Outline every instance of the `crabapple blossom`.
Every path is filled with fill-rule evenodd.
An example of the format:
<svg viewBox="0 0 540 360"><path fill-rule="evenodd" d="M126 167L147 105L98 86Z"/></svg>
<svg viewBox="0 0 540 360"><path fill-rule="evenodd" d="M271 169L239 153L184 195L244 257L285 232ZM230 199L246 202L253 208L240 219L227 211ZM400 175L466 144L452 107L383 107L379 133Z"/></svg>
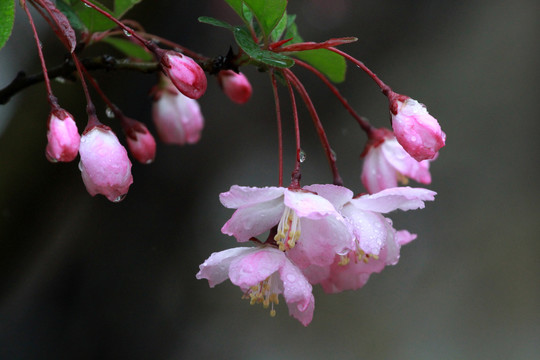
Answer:
<svg viewBox="0 0 540 360"><path fill-rule="evenodd" d="M154 138L145 125L138 121L125 118L122 123L126 138L128 148L130 152L136 160L143 164L148 164L153 162L156 154L156 143Z"/></svg>
<svg viewBox="0 0 540 360"><path fill-rule="evenodd" d="M352 249L353 240L348 224L329 201L323 197L302 189L289 189L281 187L267 187L263 188L234 186L229 191L220 195L220 200L225 207L237 209L228 222L221 228L224 234L234 236L240 242L244 242L277 226L273 242L283 251L301 268L313 264L322 266L329 265L333 262L334 254L343 254Z"/></svg>
<svg viewBox="0 0 540 360"><path fill-rule="evenodd" d="M56 109L51 112L48 121L48 129L47 133L48 143L46 149L46 156L49 161L54 162L62 161L63 162L68 162L74 160L78 153L80 142L80 136L78 132L77 126L72 115L63 109Z"/></svg>
<svg viewBox="0 0 540 360"><path fill-rule="evenodd" d="M265 308L271 307L271 316L275 315L274 305L279 303L278 295L282 294L288 306L290 315L297 318L305 327L312 321L314 307L314 298L312 294L312 287L298 267L289 260L284 252L272 247L263 246L248 248L244 247L230 249L212 254L204 263L199 266L200 270L196 275L197 279L207 279L211 288L229 278L233 284L239 286L244 293L244 298L250 299L250 304L262 303Z"/></svg>
<svg viewBox="0 0 540 360"><path fill-rule="evenodd" d="M154 100L152 112L153 120L160 139L165 143L183 145L186 143L193 144L199 141L204 124L204 119L197 101L185 96L176 89L169 80L165 78L164 82L159 85L159 89L154 92Z"/></svg>
<svg viewBox="0 0 540 360"><path fill-rule="evenodd" d="M445 145L446 135L435 118L429 114L425 106L417 101L410 98L401 99L395 98L391 102L392 126L396 137L398 141L409 154L415 159L419 161L435 158L440 148Z"/></svg>
<svg viewBox="0 0 540 360"><path fill-rule="evenodd" d="M133 181L131 173L131 163L128 157L126 149L121 145L116 136L109 127L102 125L98 125L85 130L82 137L79 151L80 157L79 167L81 171L82 178L88 192L93 196L97 194L101 194L107 197L110 201L115 202L121 201L127 193L129 188Z"/></svg>
<svg viewBox="0 0 540 360"><path fill-rule="evenodd" d="M163 72L167 75L177 89L186 96L192 99L198 99L205 93L207 86L207 79L203 69L191 58L187 56L171 50L167 51L160 50L159 52L161 59L161 64Z"/></svg>
<svg viewBox="0 0 540 360"><path fill-rule="evenodd" d="M328 267L323 267L313 264L303 270L311 283L320 283L326 292L338 292L351 289L358 289L366 283L371 273L380 271L387 265L395 265L399 258L399 251L401 246L413 240L417 236L404 231L396 231L392 226L391 219L385 218L382 214L398 209L405 210L424 208L424 201L432 201L436 193L426 189L405 187L389 188L372 195L364 195L354 199L351 190L333 185L312 185L305 188L330 200L350 224L354 236L355 248L345 255L336 255L332 264Z"/></svg>
<svg viewBox="0 0 540 360"><path fill-rule="evenodd" d="M374 193L389 188L398 186L398 181L407 184L409 178L413 179L421 183L427 184L431 183L431 175L429 171L429 160L417 161L407 153L399 143L391 131L387 129L382 128L374 130L370 135L370 138L363 153L364 159L361 177L362 182L369 193Z"/></svg>
<svg viewBox="0 0 540 360"><path fill-rule="evenodd" d="M247 102L250 98L252 94L252 87L249 81L245 75L241 73L237 73L232 70L223 70L218 73L218 80L221 87L226 95L234 102L239 104L243 104Z"/></svg>

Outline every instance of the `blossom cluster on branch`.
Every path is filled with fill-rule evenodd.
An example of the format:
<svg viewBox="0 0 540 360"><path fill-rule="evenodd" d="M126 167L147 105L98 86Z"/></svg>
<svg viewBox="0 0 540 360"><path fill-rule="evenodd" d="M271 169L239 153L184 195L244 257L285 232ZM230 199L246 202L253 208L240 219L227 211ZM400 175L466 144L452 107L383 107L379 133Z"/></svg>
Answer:
<svg viewBox="0 0 540 360"><path fill-rule="evenodd" d="M251 65L268 74L274 95L279 165L277 185L260 188L234 185L219 197L222 205L235 211L222 229L223 234L235 237L238 242L255 244L250 247L239 247L212 254L200 267L197 279L207 279L211 287L228 279L241 288L244 298L270 308L270 314L275 316L280 294L284 298L291 315L307 326L312 321L315 303L311 287L319 284L327 294L361 288L372 274L398 262L401 247L417 237L406 230L396 230L386 214L392 211L421 209L437 195L434 191L406 186L410 178L425 185L431 182L430 165L446 142L446 136L437 121L420 102L395 92L362 62L337 47L357 41L353 37L333 38L323 42L306 42L300 36L293 15L287 13L287 0L225 0L241 19L244 25L237 26L209 17L200 17L198 21L231 31L238 48L237 53L231 49L226 56L206 57L181 45L147 32L135 21L122 19L126 12L140 0L117 0L112 10L91 0L22 0L21 4L27 15L35 37L51 110L48 120L46 158L52 162L68 162L80 157L79 166L83 182L90 195L102 194L112 202L123 201L133 181L130 156L112 129L99 121L87 84L91 85L106 104L108 117L119 120L131 157L144 164L152 163L156 155L156 140L144 122L127 117L102 91L81 58L84 49L98 42L106 42L126 54L125 64L149 64L143 71L158 71L158 82L151 92L153 99L153 123L159 139L164 143L181 145L198 143L205 123L198 101L208 87L208 76L215 76L224 94L236 104L243 104L250 100L253 89L248 79L238 68ZM352 116L367 136L360 179L367 192L357 195L344 186L330 142L310 95L294 71L295 67L307 69L321 81ZM70 54L72 66L62 68L76 73L86 97L88 122L80 135L74 117L60 105L53 93L40 42L27 3L33 5L47 21ZM388 100L390 127L375 127L353 109L335 84L344 81L347 60L369 76ZM297 106L298 99L306 106L327 159L332 177L332 183L301 186L302 139ZM290 100L295 139L295 163L288 186L284 179L283 156L282 111L278 88L283 83ZM2 100L27 86L24 76L19 76L5 89L0 91Z"/></svg>

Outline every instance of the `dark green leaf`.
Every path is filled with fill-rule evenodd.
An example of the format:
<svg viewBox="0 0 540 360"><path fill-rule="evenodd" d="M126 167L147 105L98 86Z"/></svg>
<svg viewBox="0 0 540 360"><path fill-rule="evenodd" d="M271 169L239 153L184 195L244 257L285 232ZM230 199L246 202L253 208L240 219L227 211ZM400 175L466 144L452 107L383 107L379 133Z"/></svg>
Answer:
<svg viewBox="0 0 540 360"><path fill-rule="evenodd" d="M226 0L226 1L240 17L244 20L243 7L243 1L241 0Z"/></svg>
<svg viewBox="0 0 540 360"><path fill-rule="evenodd" d="M77 14L73 11L71 6L67 4L64 0L57 0L56 3L57 8L65 15L73 28L77 30L82 30L86 28L79 18Z"/></svg>
<svg viewBox="0 0 540 360"><path fill-rule="evenodd" d="M275 41L279 40L285 31L287 27L288 23L288 17L286 11L274 29L271 33L271 41Z"/></svg>
<svg viewBox="0 0 540 360"><path fill-rule="evenodd" d="M219 27L228 28L226 29L234 30L234 27L231 25L223 21L210 17L203 16L198 18L198 21L204 23Z"/></svg>
<svg viewBox="0 0 540 360"><path fill-rule="evenodd" d="M261 27L265 37L266 39L282 18L285 12L287 5L287 0L244 0L244 2L251 10L257 19Z"/></svg>
<svg viewBox="0 0 540 360"><path fill-rule="evenodd" d="M284 38L286 39L293 38L290 42L290 44L302 42L303 40L301 36L299 35L295 21L296 17L296 15L292 14L287 16L287 27L286 32Z"/></svg>
<svg viewBox="0 0 540 360"><path fill-rule="evenodd" d="M73 3L72 8L82 22L90 33L104 31L116 27L116 24L95 10L84 5L81 1ZM93 0L92 3L97 6L111 14L114 12L109 9L102 4L97 1Z"/></svg>
<svg viewBox="0 0 540 360"><path fill-rule="evenodd" d="M135 5L143 0L115 0L114 3L114 13L115 17L119 19L120 18L129 10Z"/></svg>
<svg viewBox="0 0 540 360"><path fill-rule="evenodd" d="M295 52L293 55L299 59L303 60L308 63L327 76L332 81L336 83L345 81L346 65L345 59L341 56L333 52L326 49L318 49L316 50L311 50Z"/></svg>
<svg viewBox="0 0 540 360"><path fill-rule="evenodd" d="M261 49L259 45L254 42L248 30L243 27L238 27L234 29L235 39L237 43L244 51L248 55L255 61L266 64L270 66L282 68L287 68L294 65L294 60L287 56L267 50Z"/></svg>
<svg viewBox="0 0 540 360"><path fill-rule="evenodd" d="M135 58L139 59L143 61L153 61L153 56L144 50L141 46L134 43L130 41L119 38L112 37L108 37L102 40L102 41L106 42L125 54L129 57Z"/></svg>
<svg viewBox="0 0 540 360"><path fill-rule="evenodd" d="M15 0L0 0L0 50L4 46L11 34L13 27L15 13L14 12L14 8Z"/></svg>

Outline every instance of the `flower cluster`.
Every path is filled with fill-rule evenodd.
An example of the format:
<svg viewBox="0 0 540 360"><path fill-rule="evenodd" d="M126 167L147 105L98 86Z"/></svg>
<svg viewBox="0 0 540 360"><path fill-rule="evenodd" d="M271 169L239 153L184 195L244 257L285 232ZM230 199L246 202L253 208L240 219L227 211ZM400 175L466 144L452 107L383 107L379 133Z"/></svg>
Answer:
<svg viewBox="0 0 540 360"><path fill-rule="evenodd" d="M308 325L312 320L314 308L312 285L320 284L327 293L358 289L364 285L372 273L379 272L387 265L394 265L398 262L400 247L417 237L404 230L398 231L393 228L391 220L381 215L394 210L410 210L424 207L424 201L433 201L435 192L426 189L405 187L389 188L372 195L353 196L353 192L345 187L327 184L306 186L298 189L278 187L261 188L234 186L227 192L220 195L222 205L236 210L229 221L222 228L222 233L236 237L238 242L255 241L258 246L235 248L212 254L201 266L196 278L208 280L211 288L229 278L233 284L239 286L251 303L262 303L265 308L271 306L271 315L275 314L275 305L279 304L278 295L282 294L289 309L289 313L304 325ZM266 241L260 241L256 237L267 232L271 233Z"/></svg>

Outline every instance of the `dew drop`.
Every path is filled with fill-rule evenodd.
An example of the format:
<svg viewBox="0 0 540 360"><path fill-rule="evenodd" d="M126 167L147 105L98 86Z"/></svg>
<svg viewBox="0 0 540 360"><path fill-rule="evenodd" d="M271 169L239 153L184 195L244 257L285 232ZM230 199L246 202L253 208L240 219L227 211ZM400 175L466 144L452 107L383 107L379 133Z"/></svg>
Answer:
<svg viewBox="0 0 540 360"><path fill-rule="evenodd" d="M61 76L57 77L56 76L55 81L61 84L64 84L68 81L63 77L59 77Z"/></svg>
<svg viewBox="0 0 540 360"><path fill-rule="evenodd" d="M124 200L127 195L128 194L123 194L118 196L112 201L115 203L122 202L120 201Z"/></svg>
<svg viewBox="0 0 540 360"><path fill-rule="evenodd" d="M333 161L337 161L337 155L333 149L331 149L331 156L333 160Z"/></svg>
<svg viewBox="0 0 540 360"><path fill-rule="evenodd" d="M294 282L296 280L296 276L292 274L288 274L286 278L287 278L287 281L292 282Z"/></svg>
<svg viewBox="0 0 540 360"><path fill-rule="evenodd" d="M132 36L131 33L126 30L123 30L125 36L130 37Z"/></svg>
<svg viewBox="0 0 540 360"><path fill-rule="evenodd" d="M153 163L154 159L148 159L145 163L145 164L149 164Z"/></svg>
<svg viewBox="0 0 540 360"><path fill-rule="evenodd" d="M84 2L84 6L91 8L91 6L89 4L85 3Z"/></svg>
<svg viewBox="0 0 540 360"><path fill-rule="evenodd" d="M46 152L46 154L45 154L48 161L52 163L56 163L59 161L53 157L49 155L50 154Z"/></svg>
<svg viewBox="0 0 540 360"><path fill-rule="evenodd" d="M306 153L302 150L301 150L299 155L299 159L300 163L302 163L306 161Z"/></svg>
<svg viewBox="0 0 540 360"><path fill-rule="evenodd" d="M105 109L105 113L107 117L111 119L115 117L115 115L112 109L108 107Z"/></svg>

